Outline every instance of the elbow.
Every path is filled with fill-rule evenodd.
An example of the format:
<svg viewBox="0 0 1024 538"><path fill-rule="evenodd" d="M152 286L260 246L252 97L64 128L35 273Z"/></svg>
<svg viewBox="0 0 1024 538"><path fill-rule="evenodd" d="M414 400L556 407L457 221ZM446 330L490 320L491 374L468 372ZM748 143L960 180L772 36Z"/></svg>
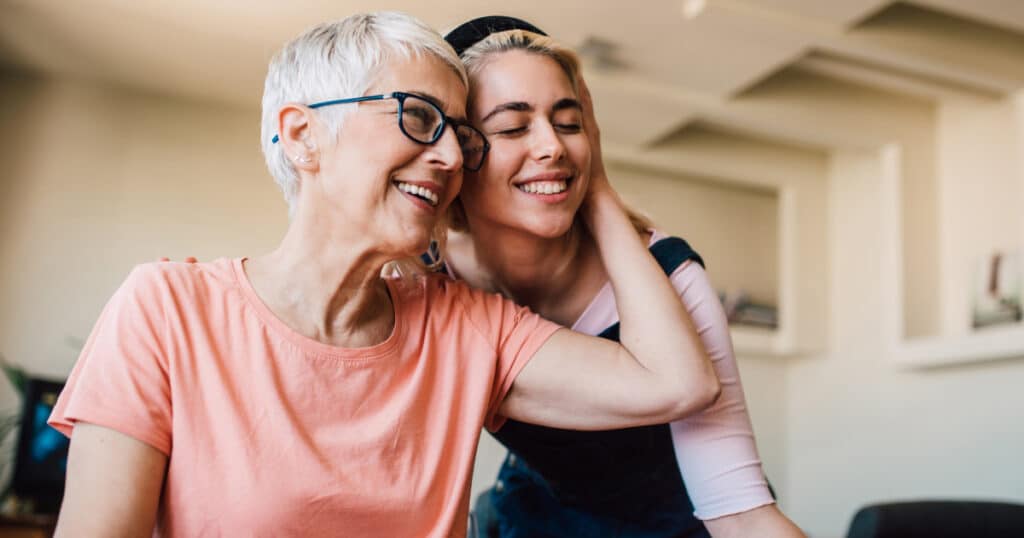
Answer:
<svg viewBox="0 0 1024 538"><path fill-rule="evenodd" d="M722 388L717 376L712 374L710 381L705 385L700 406L700 410L703 410L715 404L718 400L722 393Z"/></svg>
<svg viewBox="0 0 1024 538"><path fill-rule="evenodd" d="M718 400L722 390L717 376L712 373L710 376L702 376L698 383L686 383L681 392L675 401L675 405L671 412L670 421L683 419L700 412L711 406Z"/></svg>

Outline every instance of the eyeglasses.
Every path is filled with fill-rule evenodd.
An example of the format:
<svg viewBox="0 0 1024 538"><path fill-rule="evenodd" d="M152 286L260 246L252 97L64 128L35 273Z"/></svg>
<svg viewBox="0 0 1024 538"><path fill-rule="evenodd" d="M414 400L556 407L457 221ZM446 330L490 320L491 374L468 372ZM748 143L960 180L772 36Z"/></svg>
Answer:
<svg viewBox="0 0 1024 538"><path fill-rule="evenodd" d="M446 116L436 104L420 96L403 92L392 93L318 102L307 106L313 109L334 105L391 99L398 100L398 121L401 132L409 139L419 144L432 145L442 137L445 127L450 124L456 134L463 158L463 168L470 171L478 171L482 165L490 146L483 134L469 124ZM275 134L271 143L278 143L279 137Z"/></svg>

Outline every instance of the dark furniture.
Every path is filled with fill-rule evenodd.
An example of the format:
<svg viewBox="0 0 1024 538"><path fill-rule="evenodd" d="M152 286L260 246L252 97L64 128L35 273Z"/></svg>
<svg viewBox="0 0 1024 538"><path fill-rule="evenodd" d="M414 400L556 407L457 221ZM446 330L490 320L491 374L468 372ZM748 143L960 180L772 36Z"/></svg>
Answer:
<svg viewBox="0 0 1024 538"><path fill-rule="evenodd" d="M1024 505L1000 502L942 500L924 500L920 501L887 503L871 505L860 509L853 517L846 538L1003 538L1024 537Z"/></svg>
<svg viewBox="0 0 1024 538"><path fill-rule="evenodd" d="M57 514L63 494L69 440L46 423L64 385L63 381L29 378L25 383L19 441L11 487L13 493L30 508L33 515Z"/></svg>

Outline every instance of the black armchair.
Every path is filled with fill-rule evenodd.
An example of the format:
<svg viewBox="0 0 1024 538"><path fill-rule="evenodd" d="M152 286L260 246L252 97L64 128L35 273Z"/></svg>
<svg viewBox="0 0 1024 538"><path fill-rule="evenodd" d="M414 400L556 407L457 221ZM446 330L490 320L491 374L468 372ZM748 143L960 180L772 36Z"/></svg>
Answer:
<svg viewBox="0 0 1024 538"><path fill-rule="evenodd" d="M934 501L901 502L871 505L860 509L853 517L846 538L1001 538L1024 537L1024 505L999 502L961 501Z"/></svg>

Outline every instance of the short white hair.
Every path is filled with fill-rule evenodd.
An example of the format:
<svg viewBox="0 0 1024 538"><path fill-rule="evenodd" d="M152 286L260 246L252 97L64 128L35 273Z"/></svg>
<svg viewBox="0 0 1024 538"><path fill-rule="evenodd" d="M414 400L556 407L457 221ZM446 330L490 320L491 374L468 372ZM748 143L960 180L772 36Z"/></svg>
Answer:
<svg viewBox="0 0 1024 538"><path fill-rule="evenodd" d="M406 60L432 54L447 63L468 88L468 79L462 63L451 47L436 31L412 16L396 11L353 15L339 21L317 25L283 46L270 62L266 79L262 104L261 145L269 171L281 189L289 208L289 215L293 214L299 189L298 174L280 144L271 142L277 132L279 110L287 103L311 103L332 99L362 96L373 84L389 62L396 59ZM334 136L341 129L345 115L354 108L347 104L318 110Z"/></svg>

